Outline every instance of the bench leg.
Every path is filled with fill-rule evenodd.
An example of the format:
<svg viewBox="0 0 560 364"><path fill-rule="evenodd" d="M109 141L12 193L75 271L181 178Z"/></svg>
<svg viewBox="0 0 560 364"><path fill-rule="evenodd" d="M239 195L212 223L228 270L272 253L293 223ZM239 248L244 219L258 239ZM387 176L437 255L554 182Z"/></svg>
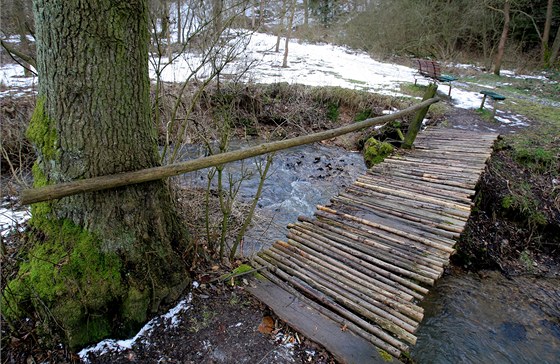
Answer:
<svg viewBox="0 0 560 364"><path fill-rule="evenodd" d="M448 84L449 88L448 95L450 99L451 97L451 88L452 88L451 84Z"/></svg>
<svg viewBox="0 0 560 364"><path fill-rule="evenodd" d="M487 95L484 95L482 101L480 108L480 110L483 110L485 102Z"/></svg>

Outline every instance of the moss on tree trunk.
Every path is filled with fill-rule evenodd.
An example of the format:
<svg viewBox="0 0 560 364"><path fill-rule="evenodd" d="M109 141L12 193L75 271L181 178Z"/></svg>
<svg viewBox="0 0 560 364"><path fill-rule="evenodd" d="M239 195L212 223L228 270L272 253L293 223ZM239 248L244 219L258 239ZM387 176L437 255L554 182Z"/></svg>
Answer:
<svg viewBox="0 0 560 364"><path fill-rule="evenodd" d="M32 238L35 243L29 253L29 260L20 267L20 277L8 284L2 311L9 315L21 315L28 311L35 311L52 327L62 327L70 346L76 348L110 335L128 335L165 301L176 300L189 282L186 259L187 237L176 213L168 185L163 180L105 191L78 195L32 206ZM38 103L27 134L36 147L38 158L33 170L36 186L70 181L157 166L158 162L157 145L150 115L148 64L148 46L149 42L147 0L99 0L80 2L35 0L34 5L37 36L37 64L40 78Z"/></svg>

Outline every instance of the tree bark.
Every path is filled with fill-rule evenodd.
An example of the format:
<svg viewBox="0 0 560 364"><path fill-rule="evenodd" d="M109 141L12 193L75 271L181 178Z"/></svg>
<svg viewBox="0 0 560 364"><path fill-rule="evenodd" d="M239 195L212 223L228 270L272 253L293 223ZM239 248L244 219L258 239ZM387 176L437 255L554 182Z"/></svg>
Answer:
<svg viewBox="0 0 560 364"><path fill-rule="evenodd" d="M550 58L548 63L549 67L554 67L556 61L558 61L560 56L560 26L559 26L551 49L551 53Z"/></svg>
<svg viewBox="0 0 560 364"><path fill-rule="evenodd" d="M212 3L212 14L213 18L214 32L216 36L222 33L223 23L222 19L223 17L223 0L213 0Z"/></svg>
<svg viewBox="0 0 560 364"><path fill-rule="evenodd" d="M493 74L500 76L501 67L505 49L505 45L507 40L509 30L510 16L510 0L505 0L504 5L503 11L504 17L504 21L503 28L498 47L497 53L495 58Z"/></svg>
<svg viewBox="0 0 560 364"><path fill-rule="evenodd" d="M554 0L548 0L547 7L546 16L543 34L542 40L541 53L541 59L544 65L547 60L547 54L549 49L548 44L550 36L550 32L552 21L553 8L553 4Z"/></svg>
<svg viewBox="0 0 560 364"><path fill-rule="evenodd" d="M182 24L181 13L182 0L177 0L177 42L180 44L184 43L183 42Z"/></svg>
<svg viewBox="0 0 560 364"><path fill-rule="evenodd" d="M279 51L279 49L281 37L284 27L284 17L285 19L287 4L286 6L288 0L283 0L280 14L278 17L278 22L276 31L277 33L277 38L276 42L275 51L277 54Z"/></svg>
<svg viewBox="0 0 560 364"><path fill-rule="evenodd" d="M37 63L40 81L38 103L27 133L39 152L34 171L35 186L65 182L157 166L159 158L151 117L148 70L148 5L146 0L93 0L83 3L60 0L35 0L34 7L37 32ZM87 193L33 206L32 225L45 240L40 243L56 245L62 231L55 226L71 226L75 233L65 237L65 254L44 273L56 283L64 282L54 297L40 297L62 327L71 346L79 347L108 335L126 335L143 323L150 312L155 312L161 303L176 300L189 282L184 256L187 249L186 234L180 223L168 185L161 180L107 191ZM108 260L112 262L109 279L104 275ZM80 250L85 238L89 242L88 253ZM32 287L40 295L41 287ZM75 268L64 270L66 266Z"/></svg>
<svg viewBox="0 0 560 364"><path fill-rule="evenodd" d="M290 16L288 20L288 23L286 33L285 46L283 58L283 62L282 67L287 69L288 65L288 58L289 46L289 42L291 38L292 32L293 21L296 8L296 2L297 1L293 0L290 5Z"/></svg>
<svg viewBox="0 0 560 364"><path fill-rule="evenodd" d="M303 0L304 14L304 26L307 27L308 27L309 23L309 0Z"/></svg>

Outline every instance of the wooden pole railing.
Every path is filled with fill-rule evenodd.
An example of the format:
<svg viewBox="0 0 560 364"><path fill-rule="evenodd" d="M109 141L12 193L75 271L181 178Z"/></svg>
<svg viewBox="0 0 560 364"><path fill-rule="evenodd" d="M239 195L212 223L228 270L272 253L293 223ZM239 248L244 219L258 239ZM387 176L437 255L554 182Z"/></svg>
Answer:
<svg viewBox="0 0 560 364"><path fill-rule="evenodd" d="M61 198L77 194L97 191L134 184L158 180L206 168L261 155L332 138L397 119L427 107L439 101L439 98L431 98L404 110L388 115L368 119L338 128L284 140L267 143L256 146L173 164L117 174L102 176L30 189L23 190L20 195L20 201L24 205Z"/></svg>

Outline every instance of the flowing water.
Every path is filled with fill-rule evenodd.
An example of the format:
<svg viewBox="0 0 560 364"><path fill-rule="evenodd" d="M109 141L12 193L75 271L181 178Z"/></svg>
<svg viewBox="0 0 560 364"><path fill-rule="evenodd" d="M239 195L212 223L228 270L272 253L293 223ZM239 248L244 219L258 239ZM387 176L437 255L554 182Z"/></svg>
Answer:
<svg viewBox="0 0 560 364"><path fill-rule="evenodd" d="M417 363L560 363L560 279L506 278L499 273L489 272L480 275L457 271L440 279L422 304L425 309L425 317L417 332L418 342L410 354ZM352 183L357 176L366 171L361 154L319 144L314 144L291 149L277 153L258 206L258 222L247 234L243 251L248 255L268 246L276 240L285 238L287 224L296 221L299 215L313 216L315 205L328 203L329 199ZM258 187L258 177L253 160L227 164L226 172L238 179L244 169L253 172L253 176L243 183L239 196L246 201L250 201ZM184 184L205 187L207 171L199 171L185 175Z"/></svg>
<svg viewBox="0 0 560 364"><path fill-rule="evenodd" d="M518 277L509 279L497 272L486 272L482 275L458 271L440 279L423 302L425 317L417 332L418 341L411 353L413 359L419 363L560 363L560 279L553 279Z"/></svg>
<svg viewBox="0 0 560 364"><path fill-rule="evenodd" d="M312 216L318 204L325 204L356 179L358 175L365 172L366 168L361 153L348 151L342 148L315 143L277 152L274 157L255 214L254 224L247 232L244 239L243 250L244 255L248 256L270 245L276 241L284 239L287 232L286 226L297 221L298 216ZM248 175L241 185L239 196L242 201L250 203L258 188L259 176L254 158L246 160L230 163L225 166L225 175L231 175L234 181L239 180L242 174ZM201 170L184 175L181 180L184 185L189 186L206 187L208 170ZM265 157L258 157L262 163Z"/></svg>

